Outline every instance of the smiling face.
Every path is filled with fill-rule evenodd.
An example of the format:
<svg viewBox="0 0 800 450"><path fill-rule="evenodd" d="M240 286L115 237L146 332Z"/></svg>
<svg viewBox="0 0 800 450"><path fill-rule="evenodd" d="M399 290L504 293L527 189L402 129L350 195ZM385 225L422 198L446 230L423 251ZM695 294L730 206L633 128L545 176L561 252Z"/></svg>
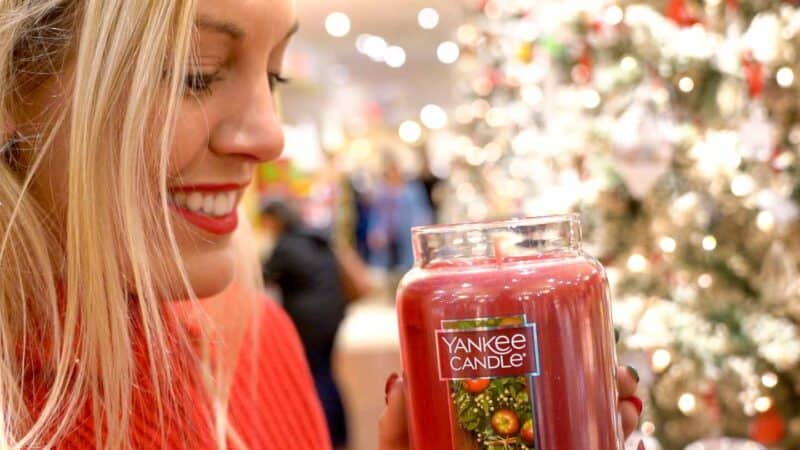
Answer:
<svg viewBox="0 0 800 450"><path fill-rule="evenodd" d="M231 236L238 226L237 207L258 163L277 158L283 149L283 135L275 108L274 93L281 81L282 61L290 38L297 29L293 0L198 0L193 43L193 56L187 66L186 93L179 106L169 157L167 180L171 221L190 284L197 295L203 298L221 292L233 278L237 252L233 247ZM62 126L56 130L51 152L47 153L34 181L34 189L44 209L50 212L55 224L64 221L67 194L69 155L69 126ZM35 135L41 133L41 117L70 103L68 81L75 71L68 60L63 71L36 90L20 113L20 135ZM160 154L155 143L147 152L148 166L157 167ZM170 274L161 274L176 284L181 282ZM159 191L158 182L152 181L152 192ZM161 119L154 117L153 121L157 126ZM132 274L125 273L126 279L132 279Z"/></svg>
<svg viewBox="0 0 800 450"><path fill-rule="evenodd" d="M236 208L246 187L250 182L256 164L278 157L283 147L283 136L274 105L274 90L281 81L282 61L289 39L296 29L294 6L289 0L200 0L198 6L195 54L186 80L187 96L178 118L168 181L170 200L178 242L192 286L199 296L217 293L231 280L236 254L231 245L230 236L237 226Z"/></svg>

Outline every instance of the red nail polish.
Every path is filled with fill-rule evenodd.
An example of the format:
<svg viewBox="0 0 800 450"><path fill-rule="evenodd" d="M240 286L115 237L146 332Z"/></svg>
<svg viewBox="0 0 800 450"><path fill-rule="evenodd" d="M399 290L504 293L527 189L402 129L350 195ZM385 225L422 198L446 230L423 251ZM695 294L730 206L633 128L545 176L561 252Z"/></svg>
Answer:
<svg viewBox="0 0 800 450"><path fill-rule="evenodd" d="M391 391L394 385L397 381L399 379L399 375L396 373L392 373L388 378L386 381L385 388L385 403L389 404L388 403L388 398Z"/></svg>
<svg viewBox="0 0 800 450"><path fill-rule="evenodd" d="M621 401L626 401L632 403L635 407L639 415L641 416L643 409L643 403L641 399L637 396L633 395L633 396L626 397L621 399Z"/></svg>

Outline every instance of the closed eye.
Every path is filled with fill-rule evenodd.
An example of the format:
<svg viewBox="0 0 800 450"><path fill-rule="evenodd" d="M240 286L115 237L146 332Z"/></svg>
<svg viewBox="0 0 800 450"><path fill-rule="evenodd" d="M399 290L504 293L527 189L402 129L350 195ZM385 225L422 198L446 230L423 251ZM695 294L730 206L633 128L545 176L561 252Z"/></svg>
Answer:
<svg viewBox="0 0 800 450"><path fill-rule="evenodd" d="M268 76L269 81L270 89L274 91L279 85L286 84L290 83L291 80L280 75L276 73L269 73Z"/></svg>

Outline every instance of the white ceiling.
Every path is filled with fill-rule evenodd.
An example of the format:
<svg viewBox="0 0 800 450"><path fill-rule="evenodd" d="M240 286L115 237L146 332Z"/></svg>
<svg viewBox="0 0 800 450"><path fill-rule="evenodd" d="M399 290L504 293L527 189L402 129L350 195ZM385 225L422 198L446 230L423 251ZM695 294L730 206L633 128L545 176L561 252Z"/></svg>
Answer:
<svg viewBox="0 0 800 450"><path fill-rule="evenodd" d="M295 45L314 60L315 71L327 89L342 89L344 93L359 90L361 95L382 105L387 123L415 117L421 107L430 102L446 106L452 104L456 96L453 90L453 66L444 65L436 58L436 47L443 41L453 39L455 30L464 21L464 13L460 0L296 0L301 27ZM398 45L406 49L407 61L404 67L395 69L373 61L356 51L355 42L358 35L363 33L379 35L393 45ZM352 28L347 37L335 39L325 31L324 25L327 15L335 11L345 12L351 19ZM440 25L435 30L424 30L417 25L417 14L423 7L433 7L440 13ZM308 109L311 105L286 105L289 110ZM317 100L326 94L317 92ZM338 79L341 84L337 87L335 82L331 82Z"/></svg>

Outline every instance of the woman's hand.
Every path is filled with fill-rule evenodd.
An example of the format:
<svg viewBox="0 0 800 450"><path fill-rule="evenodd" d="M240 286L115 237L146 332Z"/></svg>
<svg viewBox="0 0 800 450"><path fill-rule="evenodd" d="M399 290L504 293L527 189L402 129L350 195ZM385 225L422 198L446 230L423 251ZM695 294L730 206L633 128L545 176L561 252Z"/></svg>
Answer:
<svg viewBox="0 0 800 450"><path fill-rule="evenodd" d="M404 381L397 374L393 374L386 380L386 407L379 421L379 450L408 450L409 446L408 426L406 412L406 390Z"/></svg>
<svg viewBox="0 0 800 450"><path fill-rule="evenodd" d="M379 426L379 450L408 450L409 446L408 426L406 412L406 390L404 382L397 374L393 374L386 382L386 407L380 419ZM621 414L623 431L626 438L636 429L642 409L642 401L634 395L638 386L639 378L638 373L631 367L620 367L617 373L617 381L620 394L619 410ZM639 448L643 448L640 442Z"/></svg>

